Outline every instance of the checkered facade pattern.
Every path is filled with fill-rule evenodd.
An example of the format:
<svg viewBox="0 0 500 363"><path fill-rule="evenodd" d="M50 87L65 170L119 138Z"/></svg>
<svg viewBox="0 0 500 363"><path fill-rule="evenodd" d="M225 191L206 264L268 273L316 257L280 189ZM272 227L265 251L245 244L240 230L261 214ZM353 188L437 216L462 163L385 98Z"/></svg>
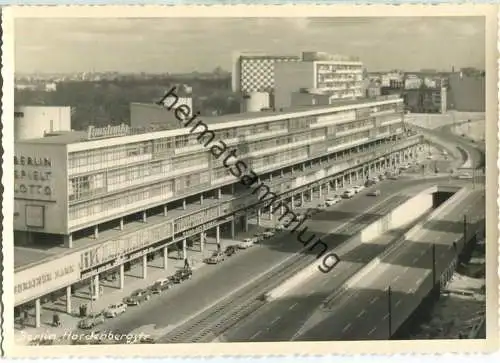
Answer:
<svg viewBox="0 0 500 363"><path fill-rule="evenodd" d="M275 84L275 68L274 66L276 62L291 62L300 61L300 57L246 57L242 56L239 60L240 64L240 89L242 93L257 92L268 92L274 88Z"/></svg>

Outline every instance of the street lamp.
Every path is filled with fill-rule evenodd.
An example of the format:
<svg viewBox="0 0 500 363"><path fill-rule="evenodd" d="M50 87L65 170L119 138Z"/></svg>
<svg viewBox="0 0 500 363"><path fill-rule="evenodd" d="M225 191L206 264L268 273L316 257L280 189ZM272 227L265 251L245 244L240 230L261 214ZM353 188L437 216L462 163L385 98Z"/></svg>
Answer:
<svg viewBox="0 0 500 363"><path fill-rule="evenodd" d="M392 337L392 303L391 305L392 299L392 291L391 286L388 286L387 292L388 290L388 319L389 337L389 341Z"/></svg>

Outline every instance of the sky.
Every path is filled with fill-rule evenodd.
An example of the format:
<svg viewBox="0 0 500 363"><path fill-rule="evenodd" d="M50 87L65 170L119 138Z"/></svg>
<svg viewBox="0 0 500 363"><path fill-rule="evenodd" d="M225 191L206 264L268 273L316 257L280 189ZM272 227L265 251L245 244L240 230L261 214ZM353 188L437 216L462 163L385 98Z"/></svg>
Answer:
<svg viewBox="0 0 500 363"><path fill-rule="evenodd" d="M319 51L360 57L369 71L375 71L395 69L416 70L427 68L442 70L471 66L484 69L485 55L485 32L484 17L389 17L385 18L160 18L142 19L123 18L95 19L68 18L46 19L15 19L15 57L16 73L61 73L102 71L165 73L176 73L198 71L211 71L218 66L230 71L232 67L232 53L239 51L261 51L273 54L298 54L302 51Z"/></svg>

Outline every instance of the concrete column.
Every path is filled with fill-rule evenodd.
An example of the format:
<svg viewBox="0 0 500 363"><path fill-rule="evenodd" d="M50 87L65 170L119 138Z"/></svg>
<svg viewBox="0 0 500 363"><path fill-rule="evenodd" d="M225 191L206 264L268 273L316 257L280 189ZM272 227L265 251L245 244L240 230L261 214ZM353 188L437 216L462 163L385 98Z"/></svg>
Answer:
<svg viewBox="0 0 500 363"><path fill-rule="evenodd" d="M339 184L338 179L335 179L335 191L338 190L339 186Z"/></svg>
<svg viewBox="0 0 500 363"><path fill-rule="evenodd" d="M232 220L231 221L231 239L234 239L235 237L235 223L234 219Z"/></svg>
<svg viewBox="0 0 500 363"><path fill-rule="evenodd" d="M300 193L301 207L304 203L304 192L302 192Z"/></svg>
<svg viewBox="0 0 500 363"><path fill-rule="evenodd" d="M272 179L272 174L269 174L269 182L273 182L272 181L273 177Z"/></svg>
<svg viewBox="0 0 500 363"><path fill-rule="evenodd" d="M119 228L121 232L124 228L124 219L122 218L120 218L120 223Z"/></svg>
<svg viewBox="0 0 500 363"><path fill-rule="evenodd" d="M285 212L284 204L282 202L280 205L280 216L282 216Z"/></svg>
<svg viewBox="0 0 500 363"><path fill-rule="evenodd" d="M330 194L331 190L330 191L331 187L330 182L329 180L326 184L326 193L329 194Z"/></svg>
<svg viewBox="0 0 500 363"><path fill-rule="evenodd" d="M187 240L185 239L183 239L183 246L182 244L183 254L182 254L184 261L187 257Z"/></svg>
<svg viewBox="0 0 500 363"><path fill-rule="evenodd" d="M69 314L71 314L72 310L71 297L72 297L71 290L71 286L67 286L66 289L66 312Z"/></svg>
<svg viewBox="0 0 500 363"><path fill-rule="evenodd" d="M220 225L218 225L214 228L216 228L216 243L219 249L220 245Z"/></svg>
<svg viewBox="0 0 500 363"><path fill-rule="evenodd" d="M352 183L352 175L353 174L349 173L348 179L349 181L350 186Z"/></svg>
<svg viewBox="0 0 500 363"><path fill-rule="evenodd" d="M222 197L222 193L221 188L218 188L217 191L217 199L221 199Z"/></svg>
<svg viewBox="0 0 500 363"><path fill-rule="evenodd" d="M302 163L302 171L305 171L305 163Z"/></svg>
<svg viewBox="0 0 500 363"><path fill-rule="evenodd" d="M231 186L231 195L234 195L234 184L231 184L230 188Z"/></svg>
<svg viewBox="0 0 500 363"><path fill-rule="evenodd" d="M294 195L291 196L291 200L290 209L293 211L295 208L295 204Z"/></svg>
<svg viewBox="0 0 500 363"><path fill-rule="evenodd" d="M186 210L186 199L183 199L182 204L183 210Z"/></svg>
<svg viewBox="0 0 500 363"><path fill-rule="evenodd" d="M200 194L200 204L203 205L204 197L203 199L203 194Z"/></svg>
<svg viewBox="0 0 500 363"><path fill-rule="evenodd" d="M257 226L260 226L261 222L261 209L259 209L261 208L257 209Z"/></svg>
<svg viewBox="0 0 500 363"><path fill-rule="evenodd" d="M41 305L40 298L37 298L35 301L35 327L38 328L41 326Z"/></svg>
<svg viewBox="0 0 500 363"><path fill-rule="evenodd" d="M166 270L168 269L168 248L166 245L163 249L163 261L164 261L163 265L163 269Z"/></svg>
<svg viewBox="0 0 500 363"><path fill-rule="evenodd" d="M163 214L166 218L168 210L167 208L167 205L164 205L163 210Z"/></svg>
<svg viewBox="0 0 500 363"><path fill-rule="evenodd" d="M282 168L280 171L280 177L282 178L284 176L284 172Z"/></svg>
<svg viewBox="0 0 500 363"><path fill-rule="evenodd" d="M93 294L95 300L98 300L100 295L100 285L99 274L98 274L91 278L93 278L93 285L94 289Z"/></svg>
<svg viewBox="0 0 500 363"><path fill-rule="evenodd" d="M147 266L148 268L147 259L147 255L143 255L142 258L142 278L145 279L147 278Z"/></svg>
<svg viewBox="0 0 500 363"><path fill-rule="evenodd" d="M322 196L322 184L320 184L318 188L319 190L319 194L318 195L320 199Z"/></svg>
<svg viewBox="0 0 500 363"><path fill-rule="evenodd" d="M119 288L122 289L124 288L124 281L125 275L124 264L121 264L119 267Z"/></svg>
<svg viewBox="0 0 500 363"><path fill-rule="evenodd" d="M204 250L205 234L205 232L201 232L200 235L200 252L203 252Z"/></svg>
<svg viewBox="0 0 500 363"><path fill-rule="evenodd" d="M243 216L244 230L246 232L248 232L249 228L248 218L245 214L245 216Z"/></svg>
<svg viewBox="0 0 500 363"><path fill-rule="evenodd" d="M310 191L310 201L313 201L314 199L314 188L311 188Z"/></svg>
<svg viewBox="0 0 500 363"><path fill-rule="evenodd" d="M143 211L142 215L142 219L143 223L146 223L147 221L147 215L146 211Z"/></svg>
<svg viewBox="0 0 500 363"><path fill-rule="evenodd" d="M65 235L64 238L64 247L69 248L73 248L73 243L72 234L70 233L69 235Z"/></svg>
<svg viewBox="0 0 500 363"><path fill-rule="evenodd" d="M94 238L97 239L98 239L99 233L98 225L97 225L95 226L94 227Z"/></svg>
<svg viewBox="0 0 500 363"><path fill-rule="evenodd" d="M273 218L273 208L271 204L269 207L269 219L272 220Z"/></svg>

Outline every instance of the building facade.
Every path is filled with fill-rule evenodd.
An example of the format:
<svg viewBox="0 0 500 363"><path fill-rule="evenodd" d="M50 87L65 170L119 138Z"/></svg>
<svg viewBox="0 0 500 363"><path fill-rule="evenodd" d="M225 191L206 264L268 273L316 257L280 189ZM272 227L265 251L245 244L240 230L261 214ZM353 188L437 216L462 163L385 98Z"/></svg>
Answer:
<svg viewBox="0 0 500 363"><path fill-rule="evenodd" d="M233 60L232 83L233 92L240 92L244 94L255 92L268 92L274 89L275 83L275 65L279 63L298 62L301 57L292 55L269 55L262 53L242 53L235 55Z"/></svg>
<svg viewBox="0 0 500 363"><path fill-rule="evenodd" d="M105 130L94 130L92 134L102 138L89 138L83 133L17 142L15 148L15 231L17 238L43 239L46 235L66 248L64 253L26 264L15 264L15 305L34 304L39 317L41 296L60 290L71 300L71 285L91 280L98 286L100 275L118 271L123 289L124 264L132 260L141 260L145 269L147 256L157 250L167 254L169 246L180 241L186 258L186 238L214 229L218 244L221 225L229 225L233 238L235 228L248 228L248 217L273 212L273 207L263 197L271 190L276 196L276 201L284 201L293 207L295 198L302 198L315 189L330 191L352 180L364 180L370 175L395 166L407 159L422 141L419 135L410 135L405 132L403 99L384 96L379 99L281 112L228 116L207 121L208 129L228 147L224 157L215 157L213 148L204 144L207 130L192 132L187 128L123 136L127 130L123 127L110 127ZM255 174L255 180L250 187L242 183L232 167L241 161ZM227 157L232 153L237 159Z"/></svg>
<svg viewBox="0 0 500 363"><path fill-rule="evenodd" d="M355 58L351 57L332 55L316 52L304 52L302 58L301 62L282 63L275 65L275 83L274 98L275 108L279 109L293 106L292 101L292 93L297 92L301 89L312 89L322 92L328 92L333 100L353 99L364 97L363 72L363 64Z"/></svg>
<svg viewBox="0 0 500 363"><path fill-rule="evenodd" d="M44 137L45 134L61 131L71 131L71 107L63 106L16 106L14 110L14 132L15 140L34 139Z"/></svg>

